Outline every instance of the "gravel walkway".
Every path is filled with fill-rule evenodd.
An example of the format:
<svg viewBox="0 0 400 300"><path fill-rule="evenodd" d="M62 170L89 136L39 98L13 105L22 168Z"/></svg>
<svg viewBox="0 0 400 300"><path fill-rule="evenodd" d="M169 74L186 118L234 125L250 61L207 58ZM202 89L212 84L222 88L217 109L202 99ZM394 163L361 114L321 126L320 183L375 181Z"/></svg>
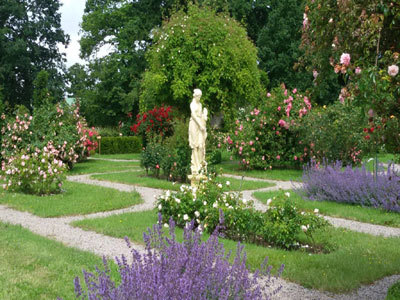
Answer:
<svg viewBox="0 0 400 300"><path fill-rule="evenodd" d="M90 231L85 231L79 228L72 227L70 223L77 220L102 217L129 212L149 210L154 208L156 197L161 194L162 190L91 179L91 174L84 175L68 176L68 180L71 181L107 187L129 192L136 191L141 195L144 203L127 208L111 211L78 216L55 218L41 218L26 212L22 212L0 205L0 221L23 226L35 233L61 242L69 246L92 252L101 256L105 255L110 258L123 254L129 258L130 253L124 240L107 236ZM382 279L370 285L363 286L350 294L332 294L315 290L307 289L297 284L279 279L272 286L282 285L282 291L272 299L286 299L290 300L305 299L342 299L346 300L367 299L385 299L388 287L400 279L400 275L393 275ZM329 217L324 217L335 226L348 228L352 230L376 235L391 236L400 236L400 228L394 228ZM282 189L293 189L293 184L289 182L250 178L245 176L244 180L253 180L270 182L276 185L259 191L268 191ZM253 191L242 191L245 198L254 200L252 196ZM137 244L131 245L140 252L144 251L144 247ZM265 209L265 204L255 201L258 209ZM227 174L223 176L241 179L243 177Z"/></svg>

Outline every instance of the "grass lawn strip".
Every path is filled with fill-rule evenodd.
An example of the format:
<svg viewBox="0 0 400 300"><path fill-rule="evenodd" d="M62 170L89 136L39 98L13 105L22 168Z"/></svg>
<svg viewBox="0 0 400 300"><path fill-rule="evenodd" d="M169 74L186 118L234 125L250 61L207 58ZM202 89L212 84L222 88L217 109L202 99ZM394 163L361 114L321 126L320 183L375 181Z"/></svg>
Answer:
<svg viewBox="0 0 400 300"><path fill-rule="evenodd" d="M103 180L127 184L144 186L152 188L165 189L178 191L181 185L182 184L175 184L172 182L161 179L146 176L145 171L137 172L132 171L132 172L105 174L92 175L91 178L99 180ZM257 189L271 187L275 185L269 182L242 180L233 178L223 177L217 177L216 181L222 183L226 191L252 190ZM229 188L225 185L227 181L231 182Z"/></svg>
<svg viewBox="0 0 400 300"><path fill-rule="evenodd" d="M77 175L84 174L99 173L116 172L124 170L136 169L139 168L140 164L141 163L133 161L131 162L123 161L121 162L101 160L87 160L85 161L74 165L73 169L68 172L67 175Z"/></svg>
<svg viewBox="0 0 400 300"><path fill-rule="evenodd" d="M369 207L364 207L357 205L346 204L327 201L318 201L306 200L292 191L289 191L292 199L298 209L308 211L314 211L314 209L319 209L319 213L324 215L352 220L379 225L395 227L400 227L400 215L399 213L384 211L385 210ZM269 191L267 192L254 192L253 196L261 202L266 204L267 200L274 197L283 199L283 197L277 197L288 191ZM274 200L278 202L280 200ZM271 205L275 202L273 201Z"/></svg>
<svg viewBox="0 0 400 300"><path fill-rule="evenodd" d="M141 153L127 153L125 154L96 154L90 157L104 159L114 159L133 160L140 160L141 158Z"/></svg>
<svg viewBox="0 0 400 300"><path fill-rule="evenodd" d="M0 299L4 300L11 299L55 299L60 296L64 299L75 299L73 279L77 276L83 281L82 270L83 269L93 272L95 265L102 266L102 262L101 258L91 253L67 247L62 244L34 234L20 226L18 226L0 223ZM116 270L115 264L111 264L112 269Z"/></svg>
<svg viewBox="0 0 400 300"><path fill-rule="evenodd" d="M65 192L60 194L45 196L39 196L16 193L6 192L0 188L0 204L5 204L10 207L22 211L27 211L38 216L45 217L53 217L75 215L79 215L114 210L139 204L143 202L137 192L122 192L114 189L78 183L67 182L64 185Z"/></svg>
<svg viewBox="0 0 400 300"><path fill-rule="evenodd" d="M269 262L277 270L281 263L285 263L284 278L310 288L329 291L337 293L350 291L358 287L362 284L367 284L386 276L400 273L400 239L379 237L350 231L343 229L331 228L315 235L316 242L328 241L334 251L328 254L310 254L300 251L287 251L271 248L266 248L246 243L245 249L247 253L248 262L252 270L258 267L265 257L269 256ZM124 214L100 219L93 219L74 222L74 226L78 226L87 230L92 230L103 234L121 238L127 236L136 243L142 243L142 234L148 227L157 222L157 215L155 211L147 211L145 212ZM223 240L226 249L235 251L237 243L229 240ZM177 236L181 238L183 230L177 230Z"/></svg>
<svg viewBox="0 0 400 300"><path fill-rule="evenodd" d="M302 176L302 170L290 169L281 169L275 168L264 170L241 170L237 162L229 161L227 162L223 162L215 166L217 170L221 170L221 173L225 173L237 175L242 176L258 178L263 179L280 180L285 181L300 181Z"/></svg>

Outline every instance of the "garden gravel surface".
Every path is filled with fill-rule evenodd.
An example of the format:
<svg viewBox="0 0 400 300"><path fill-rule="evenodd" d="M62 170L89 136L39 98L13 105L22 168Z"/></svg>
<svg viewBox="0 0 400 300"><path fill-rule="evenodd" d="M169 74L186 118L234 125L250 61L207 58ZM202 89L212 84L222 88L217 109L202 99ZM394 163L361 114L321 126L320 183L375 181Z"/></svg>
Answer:
<svg viewBox="0 0 400 300"><path fill-rule="evenodd" d="M41 218L26 212L17 211L0 204L0 221L22 226L39 235L59 241L67 245L91 252L101 256L106 256L110 258L124 254L128 259L132 256L124 240L103 235L71 226L71 222L88 218L104 217L129 212L154 209L156 197L161 194L162 190L91 179L92 174L83 175L69 176L67 180L71 181L112 188L128 192L137 191L143 199L144 203L127 208L112 211L96 213L86 215L56 218ZM388 288L394 283L400 279L400 275L393 275L382 279L370 285L366 285L349 294L333 294L305 288L295 283L289 282L279 278L271 285L276 287L282 285L282 290L272 299L322 299L342 299L346 300L367 299L376 300L385 298ZM324 217L335 226L348 228L352 230L376 235L393 236L400 236L400 229L329 217ZM282 189L293 189L293 183L289 182L250 178L245 176L244 180L253 180L270 182L276 185L272 187L260 189L260 191L268 191ZM255 200L252 196L253 191L242 191L245 198ZM144 246L132 243L132 247L140 252L144 252ZM255 202L258 209L265 209L265 205L256 200ZM223 174L227 177L242 178L242 176Z"/></svg>

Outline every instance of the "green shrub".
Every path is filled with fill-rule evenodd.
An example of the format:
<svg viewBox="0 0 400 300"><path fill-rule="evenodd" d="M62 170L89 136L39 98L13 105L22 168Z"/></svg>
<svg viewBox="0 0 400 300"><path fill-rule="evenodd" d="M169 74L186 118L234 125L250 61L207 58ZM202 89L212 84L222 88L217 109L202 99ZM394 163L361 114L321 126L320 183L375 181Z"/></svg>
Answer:
<svg viewBox="0 0 400 300"><path fill-rule="evenodd" d="M258 107L246 112L236 121L236 125L227 137L225 141L227 145L235 154L243 168L250 169L267 169L273 166L296 167L300 167L302 159L302 148L298 141L298 127L304 117L311 109L311 104L308 98L298 93L296 89L290 91L286 89L284 83L282 86L274 89Z"/></svg>
<svg viewBox="0 0 400 300"><path fill-rule="evenodd" d="M101 144L99 148L100 154L113 154L136 153L140 153L142 149L141 138L134 136L119 136L115 137L101 137Z"/></svg>
<svg viewBox="0 0 400 300"><path fill-rule="evenodd" d="M141 166L145 169L147 174L148 174L150 170L156 177L159 177L160 173L160 169L162 164L163 159L166 157L166 152L165 147L156 141L152 140L147 144L146 148L142 151L141 158Z"/></svg>
<svg viewBox="0 0 400 300"><path fill-rule="evenodd" d="M8 159L7 164L2 163L2 170L0 173L0 179L4 179L6 183L3 186L4 189L10 191L41 195L57 193L61 191L62 182L65 178L64 172L66 171L67 167L62 161L57 159L58 155L58 150L50 143L41 150L36 149L34 153L27 153L23 151Z"/></svg>
<svg viewBox="0 0 400 300"><path fill-rule="evenodd" d="M120 136L120 130L116 127L96 127L95 129L102 138L107 137L116 137Z"/></svg>
<svg viewBox="0 0 400 300"><path fill-rule="evenodd" d="M387 295L386 300L400 300L400 281L398 281L398 282L392 285L388 290L388 291Z"/></svg>
<svg viewBox="0 0 400 300"><path fill-rule="evenodd" d="M264 245L270 245L287 249L299 248L303 242L302 231L308 238L307 243L315 244L312 237L312 233L319 228L327 226L327 222L321 218L311 213L305 213L297 210L290 199L285 200L285 204L269 205L267 211L263 212L255 210L253 203L240 198L240 193L227 193L225 186L229 186L229 181L224 185L215 181L210 177L196 188L189 186L182 186L178 192L174 193L168 191L159 197L157 202L158 208L163 217L165 222L172 218L178 226L182 227L191 220L202 230L212 233L219 224L223 225L220 232L230 239Z"/></svg>
<svg viewBox="0 0 400 300"><path fill-rule="evenodd" d="M354 106L350 103L341 104L338 100L336 103L321 109L314 110L303 119L302 126L299 128L301 132L301 137L300 142L304 149L304 157L320 162L326 159L329 161L335 161L340 160L344 165L351 164L357 164L361 162L366 144L365 134L363 128L364 115L362 113L361 109Z"/></svg>

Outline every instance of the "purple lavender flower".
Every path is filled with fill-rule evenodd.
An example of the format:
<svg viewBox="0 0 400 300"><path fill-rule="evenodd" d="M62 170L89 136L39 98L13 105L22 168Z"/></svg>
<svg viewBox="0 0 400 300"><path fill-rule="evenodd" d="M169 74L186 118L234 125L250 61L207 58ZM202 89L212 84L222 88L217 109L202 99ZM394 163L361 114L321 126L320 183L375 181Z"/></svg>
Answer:
<svg viewBox="0 0 400 300"><path fill-rule="evenodd" d="M75 280L75 290L78 299L111 299L115 300L136 299L268 299L273 294L279 293L280 287L273 290L267 290L272 279L270 273L271 267L267 267L267 258L259 269L252 275L246 267L246 255L243 251L243 246L238 242L237 252L233 264L228 261L230 253L226 254L223 245L218 239L218 232L214 232L206 242L201 242L201 235L198 229L194 230L193 220L184 230L184 242L180 243L176 241L175 230L175 224L171 218L170 223L170 237L164 237L161 222L144 234L146 243L146 253L142 255L128 245L131 249L133 263L129 264L124 256L116 259L121 277L120 284L116 285L110 278L110 270L104 258L105 272L97 269L97 276L83 270L87 291L83 291L78 276ZM259 283L260 275L267 275L264 284ZM283 270L283 264L277 275L278 277Z"/></svg>
<svg viewBox="0 0 400 300"><path fill-rule="evenodd" d="M337 161L336 163L330 165L325 163L323 167L318 167L313 163L305 167L303 174L303 186L302 191L309 199L320 201L332 201L340 203L347 203L380 208L390 211L400 212L400 176L395 171L393 167L389 166L387 171L379 172L375 175L371 172L367 171L364 164L361 168L354 169L350 166L343 168L341 162Z"/></svg>

